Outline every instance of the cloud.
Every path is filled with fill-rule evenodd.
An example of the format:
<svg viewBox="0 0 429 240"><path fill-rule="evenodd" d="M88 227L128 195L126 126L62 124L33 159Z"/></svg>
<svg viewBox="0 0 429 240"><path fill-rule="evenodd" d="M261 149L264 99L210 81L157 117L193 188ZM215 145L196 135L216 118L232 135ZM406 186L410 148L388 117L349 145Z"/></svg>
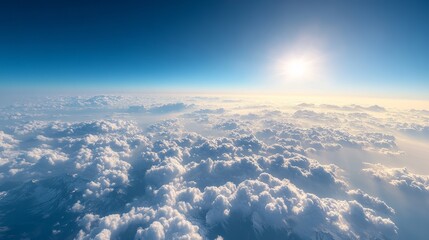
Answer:
<svg viewBox="0 0 429 240"><path fill-rule="evenodd" d="M390 219L376 216L373 210L366 208L354 201L345 201L326 198L320 198L315 195L304 192L285 179L281 180L265 172L253 179L247 179L236 185L231 183L214 187L207 187L202 191L182 185L169 184L154 192L157 201L161 207L147 207L133 208L128 212L120 215L114 214L103 217L88 215L83 218L82 226L88 226L80 234L79 239L93 238L99 236L103 236L107 232L112 236L124 236L131 226L139 226L135 234L135 238L164 239L203 239L206 231L218 227L227 228L223 230L227 235L234 231L238 234L244 234L245 228L239 229L228 229L230 223L239 219L247 219L255 236L270 228L282 232L286 235L295 234L303 238L313 238L321 233L332 238L386 237L390 239L395 238L397 229L395 225ZM190 219L198 219L203 217L203 221L197 226L191 223ZM205 232L200 226L208 226Z"/></svg>
<svg viewBox="0 0 429 240"><path fill-rule="evenodd" d="M80 107L99 108L103 108L108 106L112 106L123 100L123 97L119 96L99 95L100 96L95 96L87 98L77 97L72 97L69 99L65 99L66 104L64 104L65 106L72 107Z"/></svg>
<svg viewBox="0 0 429 240"><path fill-rule="evenodd" d="M293 117L301 119L306 119L314 121L329 121L338 122L339 120L338 118L324 113L320 113L310 110L297 110L293 115Z"/></svg>
<svg viewBox="0 0 429 240"><path fill-rule="evenodd" d="M418 124L398 123L396 126L396 128L400 131L405 133L411 136L429 139L429 125Z"/></svg>
<svg viewBox="0 0 429 240"><path fill-rule="evenodd" d="M216 109L201 109L194 112L194 113L199 114L221 114L225 113L225 109L223 108L218 108Z"/></svg>
<svg viewBox="0 0 429 240"><path fill-rule="evenodd" d="M391 215L395 213L394 209L389 206L383 201L376 197L374 197L366 193L359 189L354 189L356 190L349 190L347 193L355 200L364 206L368 208L373 209L380 213L382 213L386 215Z"/></svg>
<svg viewBox="0 0 429 240"><path fill-rule="evenodd" d="M425 126L424 116L419 113L419 124L405 125L409 112L396 113L378 106L362 107L358 105L343 106L338 110L347 112L324 112L335 107L317 105L301 104L298 109L291 108L287 111L270 105L238 102L232 107L216 102L222 99L197 99L198 105L192 105L183 98L151 99L135 100L128 97L96 96L97 97L53 99L52 106L36 103L18 107L19 111L40 112L41 116L29 115L30 120L8 108L10 115L19 117L19 121L6 119L0 131L0 210L5 213L0 218L0 224L9 230L0 231L0 239L10 236L42 238L113 239L232 239L242 236L252 239L289 237L299 239L397 239L401 230L400 209L390 207L382 196L375 195L355 182L350 173L334 164L323 156L338 156L342 161L344 150L352 149L356 153L364 153L366 157L376 153L396 154L402 152L395 130L408 127L415 129ZM413 174L404 168L389 168L379 164L368 164L363 171L381 181L417 196L429 193L428 176ZM42 226L43 230L28 226L22 231L23 226L12 219L26 219L33 223L42 221L47 215L48 223ZM376 118L375 112L392 118ZM70 113L71 109L85 113L81 115ZM51 111L56 117L47 117Z"/></svg>
<svg viewBox="0 0 429 240"><path fill-rule="evenodd" d="M134 106L129 106L128 108L128 112L133 113L138 113L145 112L148 110L142 105L132 105Z"/></svg>
<svg viewBox="0 0 429 240"><path fill-rule="evenodd" d="M378 105L374 105L366 107L354 104L350 105L342 106L330 104L322 104L318 105L305 103L302 103L295 106L298 108L312 108L327 109L339 111L360 111L379 112L384 112L387 110L383 107Z"/></svg>
<svg viewBox="0 0 429 240"><path fill-rule="evenodd" d="M0 131L0 151L3 151L14 148L17 145L18 141L13 138L14 137L10 135L5 133L2 131Z"/></svg>
<svg viewBox="0 0 429 240"><path fill-rule="evenodd" d="M347 184L336 174L337 167L333 165L324 166L297 153L285 151L280 155L271 153L269 147L252 135L237 134L224 138L210 140L200 136L184 134L183 129L178 132L172 128L164 129L166 136L170 132L175 132L166 140L157 140L148 148L156 157L142 159L150 165L144 173L147 185L146 200L136 205L128 212L91 218L90 222L84 222L81 226L88 226L80 232L79 238L85 239L103 236L107 233L113 238L133 233L135 238L164 239L176 238L191 239L204 238L212 234L211 229L222 228L221 232L227 235L237 230L227 228L240 218L249 221L251 230L256 237L267 229L274 229L285 234L294 234L301 237L315 237L321 234L332 237L353 238L369 236L380 236L396 237L397 227L388 217L380 217L370 204L366 207L357 202L317 196L302 189L317 192L312 186L319 183L325 187L332 186L339 189L347 188ZM174 121L161 124L156 127L172 124L178 124ZM371 198L373 205L379 207L380 203ZM175 224L181 222L179 231ZM370 231L361 230L362 225Z"/></svg>
<svg viewBox="0 0 429 240"><path fill-rule="evenodd" d="M429 111L428 110L420 109L421 110L415 109L411 109L410 112L418 114L429 115Z"/></svg>
<svg viewBox="0 0 429 240"><path fill-rule="evenodd" d="M156 114L165 114L169 113L178 112L182 111L192 106L190 106L180 102L178 103L173 103L165 104L160 106L152 107L149 110L148 108L148 112Z"/></svg>
<svg viewBox="0 0 429 240"><path fill-rule="evenodd" d="M237 120L229 119L230 120L223 121L223 122L216 125L214 127L218 129L227 130L235 130L240 128L243 127L243 123Z"/></svg>
<svg viewBox="0 0 429 240"><path fill-rule="evenodd" d="M417 193L426 195L429 194L429 176L425 175L421 175L415 174L411 172L406 168L389 168L381 164L374 164L366 163L367 168L363 169L363 171L370 174L377 179L381 181L385 182L402 190L412 193Z"/></svg>

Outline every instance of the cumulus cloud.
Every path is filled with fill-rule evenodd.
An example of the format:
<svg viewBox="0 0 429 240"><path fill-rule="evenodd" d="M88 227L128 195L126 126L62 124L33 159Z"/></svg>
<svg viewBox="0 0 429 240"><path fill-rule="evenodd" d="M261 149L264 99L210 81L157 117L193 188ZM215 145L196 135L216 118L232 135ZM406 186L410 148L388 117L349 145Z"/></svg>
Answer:
<svg viewBox="0 0 429 240"><path fill-rule="evenodd" d="M190 106L187 105L183 103L179 102L180 103L171 103L153 107L148 110L149 112L157 114L164 114L173 112L177 112L182 111L190 107Z"/></svg>
<svg viewBox="0 0 429 240"><path fill-rule="evenodd" d="M429 139L429 125L421 124L417 124L401 123L397 123L395 127L400 131L412 136L424 138Z"/></svg>
<svg viewBox="0 0 429 240"><path fill-rule="evenodd" d="M415 174L411 172L406 168L390 168L385 166L381 164L374 164L366 163L367 168L364 168L363 171L370 174L377 179L381 181L385 182L402 190L407 191L413 193L420 193L425 195L429 194L429 175L423 175Z"/></svg>
<svg viewBox="0 0 429 240"><path fill-rule="evenodd" d="M346 201L327 198L320 198L313 194L306 193L294 185L287 179L280 180L267 173L263 173L254 179L247 179L238 184L228 183L215 187L206 187L202 192L198 189L175 184L165 185L154 193L161 207L149 207L133 208L128 212L121 215L115 214L103 217L88 215L83 218L82 226L87 226L85 230L80 232L79 238L83 239L104 236L105 232L113 236L119 236L127 231L129 227L139 225L135 235L137 239L143 238L152 239L203 239L206 232L217 227L224 228L223 232L227 235L234 231L238 234L242 234L248 229L228 229L228 225L240 218L247 221L253 234L263 233L264 229L273 229L287 235L294 234L303 238L314 238L320 234L334 238L354 238L377 237L390 239L395 238L397 229L395 225L390 219L377 216L373 210L364 207L355 201ZM204 217L199 226L207 226L206 230L192 224L190 220L194 220Z"/></svg>
<svg viewBox="0 0 429 240"><path fill-rule="evenodd" d="M59 112L58 119L37 118L27 121L24 117L14 123L8 120L0 132L0 210L12 209L16 202L23 205L30 202L24 212L6 211L0 217L0 226L5 226L6 231L0 231L0 238L10 236L44 238L109 239L232 239L242 235L252 239L264 238L319 239L397 239L400 228L394 221L398 209L394 209L381 198L356 187L344 170L332 163L319 161L318 157L326 153L334 154L344 149L352 149L357 152L394 154L401 151L394 134L381 131L382 127L398 128L399 121L379 121L370 115L375 112L382 113L388 110L378 106L362 107L358 105L344 106L337 110L352 112L334 113L324 111L337 107L305 104L286 112L273 107L235 102L233 108L214 103L223 99L208 99L208 104L202 106L190 104L184 99L167 99L163 101L131 101L128 97L108 96L55 99L52 109ZM388 168L379 164L368 164L363 171L393 186L425 194L429 192L428 176L414 174L403 168ZM94 120L70 119L65 116L72 109L92 109L105 110L109 117L97 117L86 112ZM49 220L49 224L42 226L43 230L27 227L26 232L20 232L22 225L12 220L27 216L33 221ZM47 105L30 105L25 108L39 109L50 109ZM150 114L153 124L139 118ZM205 100L190 98L191 103ZM362 127L358 122L372 127Z"/></svg>
<svg viewBox="0 0 429 240"><path fill-rule="evenodd" d="M395 213L394 209L389 206L383 201L376 197L374 197L366 193L359 189L355 189L353 190L349 190L347 193L355 200L364 206L371 209L377 210L377 212L387 214L385 215L390 215Z"/></svg>
<svg viewBox="0 0 429 240"><path fill-rule="evenodd" d="M293 117L301 119L305 119L315 121L323 121L338 122L340 121L337 117L330 114L321 113L310 110L297 110L293 115Z"/></svg>
<svg viewBox="0 0 429 240"><path fill-rule="evenodd" d="M110 106L112 106L117 103L124 99L120 96L108 95L98 95L100 96L95 96L87 98L79 97L72 97L68 99L64 99L65 105L64 103L65 106L74 107L81 107L100 108Z"/></svg>
<svg viewBox="0 0 429 240"><path fill-rule="evenodd" d="M0 151L4 151L10 149L11 149L19 142L13 138L14 137L10 135L5 133L2 131L0 131Z"/></svg>
<svg viewBox="0 0 429 240"><path fill-rule="evenodd" d="M128 108L128 112L133 113L138 113L145 112L148 110L142 105L132 105L134 106L129 106Z"/></svg>

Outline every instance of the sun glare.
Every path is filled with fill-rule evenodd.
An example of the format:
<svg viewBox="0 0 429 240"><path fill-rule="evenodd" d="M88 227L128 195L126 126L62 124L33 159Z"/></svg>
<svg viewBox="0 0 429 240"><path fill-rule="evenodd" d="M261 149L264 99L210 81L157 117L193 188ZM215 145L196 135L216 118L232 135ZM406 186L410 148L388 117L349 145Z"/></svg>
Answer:
<svg viewBox="0 0 429 240"><path fill-rule="evenodd" d="M316 57L319 55L312 53L314 54L306 53L308 54L291 55L278 61L276 67L277 76L282 82L299 81L312 81L316 79L320 74L320 57Z"/></svg>
<svg viewBox="0 0 429 240"><path fill-rule="evenodd" d="M306 59L301 59L297 58L299 59L292 59L287 62L286 63L284 67L285 74L289 77L296 78L304 78L309 75L311 70L311 66L310 62L305 60Z"/></svg>

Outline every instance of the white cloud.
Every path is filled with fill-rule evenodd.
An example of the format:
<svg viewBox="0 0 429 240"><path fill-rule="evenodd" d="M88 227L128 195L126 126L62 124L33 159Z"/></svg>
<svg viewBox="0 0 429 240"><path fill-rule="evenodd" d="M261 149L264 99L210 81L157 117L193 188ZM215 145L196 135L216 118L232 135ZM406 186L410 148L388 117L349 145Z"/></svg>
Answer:
<svg viewBox="0 0 429 240"><path fill-rule="evenodd" d="M192 107L180 102L178 103L172 103L166 104L159 106L155 106L149 109L148 111L152 113L159 114L165 114L175 112L180 112L190 107Z"/></svg>
<svg viewBox="0 0 429 240"><path fill-rule="evenodd" d="M112 96L87 97L52 99L52 103L32 103L18 106L14 115L11 108L7 108L11 116L16 116L20 121L1 120L8 122L0 131L0 179L17 182L19 186L41 186L41 182L55 179L63 185L68 197L61 197L56 190L49 197L58 198L68 222L63 225L54 223L46 228L58 238L95 239L228 239L244 232L253 238L270 234L307 239L396 239L401 230L395 222L401 209L394 209L386 203L382 197L369 194L351 181L350 174L336 165L318 159L325 153L336 154L347 148L365 154L381 153L396 154L402 153L394 130L411 126L415 129L425 125L423 116L418 125L400 125L405 121L402 117L383 118L373 117L379 114L398 116L389 110L378 106L362 107L358 105L340 106L301 104L298 110L291 107L288 111L266 104L248 104L244 101L224 102L220 98L204 100L191 98L146 99ZM410 173L407 169L368 164L364 171L393 186L425 194L429 192L428 176ZM0 184L1 199L18 199L17 188ZM45 188L40 188L41 194L32 194L30 200L42 202ZM29 229L29 233L42 238L50 238ZM56 120L47 117L49 111L57 113ZM0 215L0 223L13 230L12 225L3 222ZM17 113L28 109L28 115ZM37 118L35 112L41 112Z"/></svg>
<svg viewBox="0 0 429 240"><path fill-rule="evenodd" d="M429 175L423 175L415 174L411 172L406 168L390 168L380 164L374 164L366 163L367 168L363 169L363 171L369 173L377 179L383 181L401 189L413 193L429 194Z"/></svg>
<svg viewBox="0 0 429 240"><path fill-rule="evenodd" d="M373 209L380 213L387 214L385 215L390 215L395 213L394 209L389 206L383 201L376 197L374 197L366 193L359 189L354 189L356 190L349 190L347 193L354 199L364 206L368 208Z"/></svg>

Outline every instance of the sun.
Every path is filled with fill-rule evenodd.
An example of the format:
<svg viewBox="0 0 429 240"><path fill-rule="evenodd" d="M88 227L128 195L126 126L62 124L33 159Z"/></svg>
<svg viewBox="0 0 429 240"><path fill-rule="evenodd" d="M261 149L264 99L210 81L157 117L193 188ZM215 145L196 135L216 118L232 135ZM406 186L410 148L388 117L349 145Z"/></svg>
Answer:
<svg viewBox="0 0 429 240"><path fill-rule="evenodd" d="M297 54L291 54L288 56L278 59L276 65L275 63L276 78L282 82L294 82L296 83L301 82L303 83L312 82L320 78L321 74L321 58L318 53L312 52L307 53Z"/></svg>
<svg viewBox="0 0 429 240"><path fill-rule="evenodd" d="M310 75L311 73L311 62L302 58L297 58L295 59L291 59L285 63L284 69L284 73L289 77L300 79L300 78L304 78Z"/></svg>

